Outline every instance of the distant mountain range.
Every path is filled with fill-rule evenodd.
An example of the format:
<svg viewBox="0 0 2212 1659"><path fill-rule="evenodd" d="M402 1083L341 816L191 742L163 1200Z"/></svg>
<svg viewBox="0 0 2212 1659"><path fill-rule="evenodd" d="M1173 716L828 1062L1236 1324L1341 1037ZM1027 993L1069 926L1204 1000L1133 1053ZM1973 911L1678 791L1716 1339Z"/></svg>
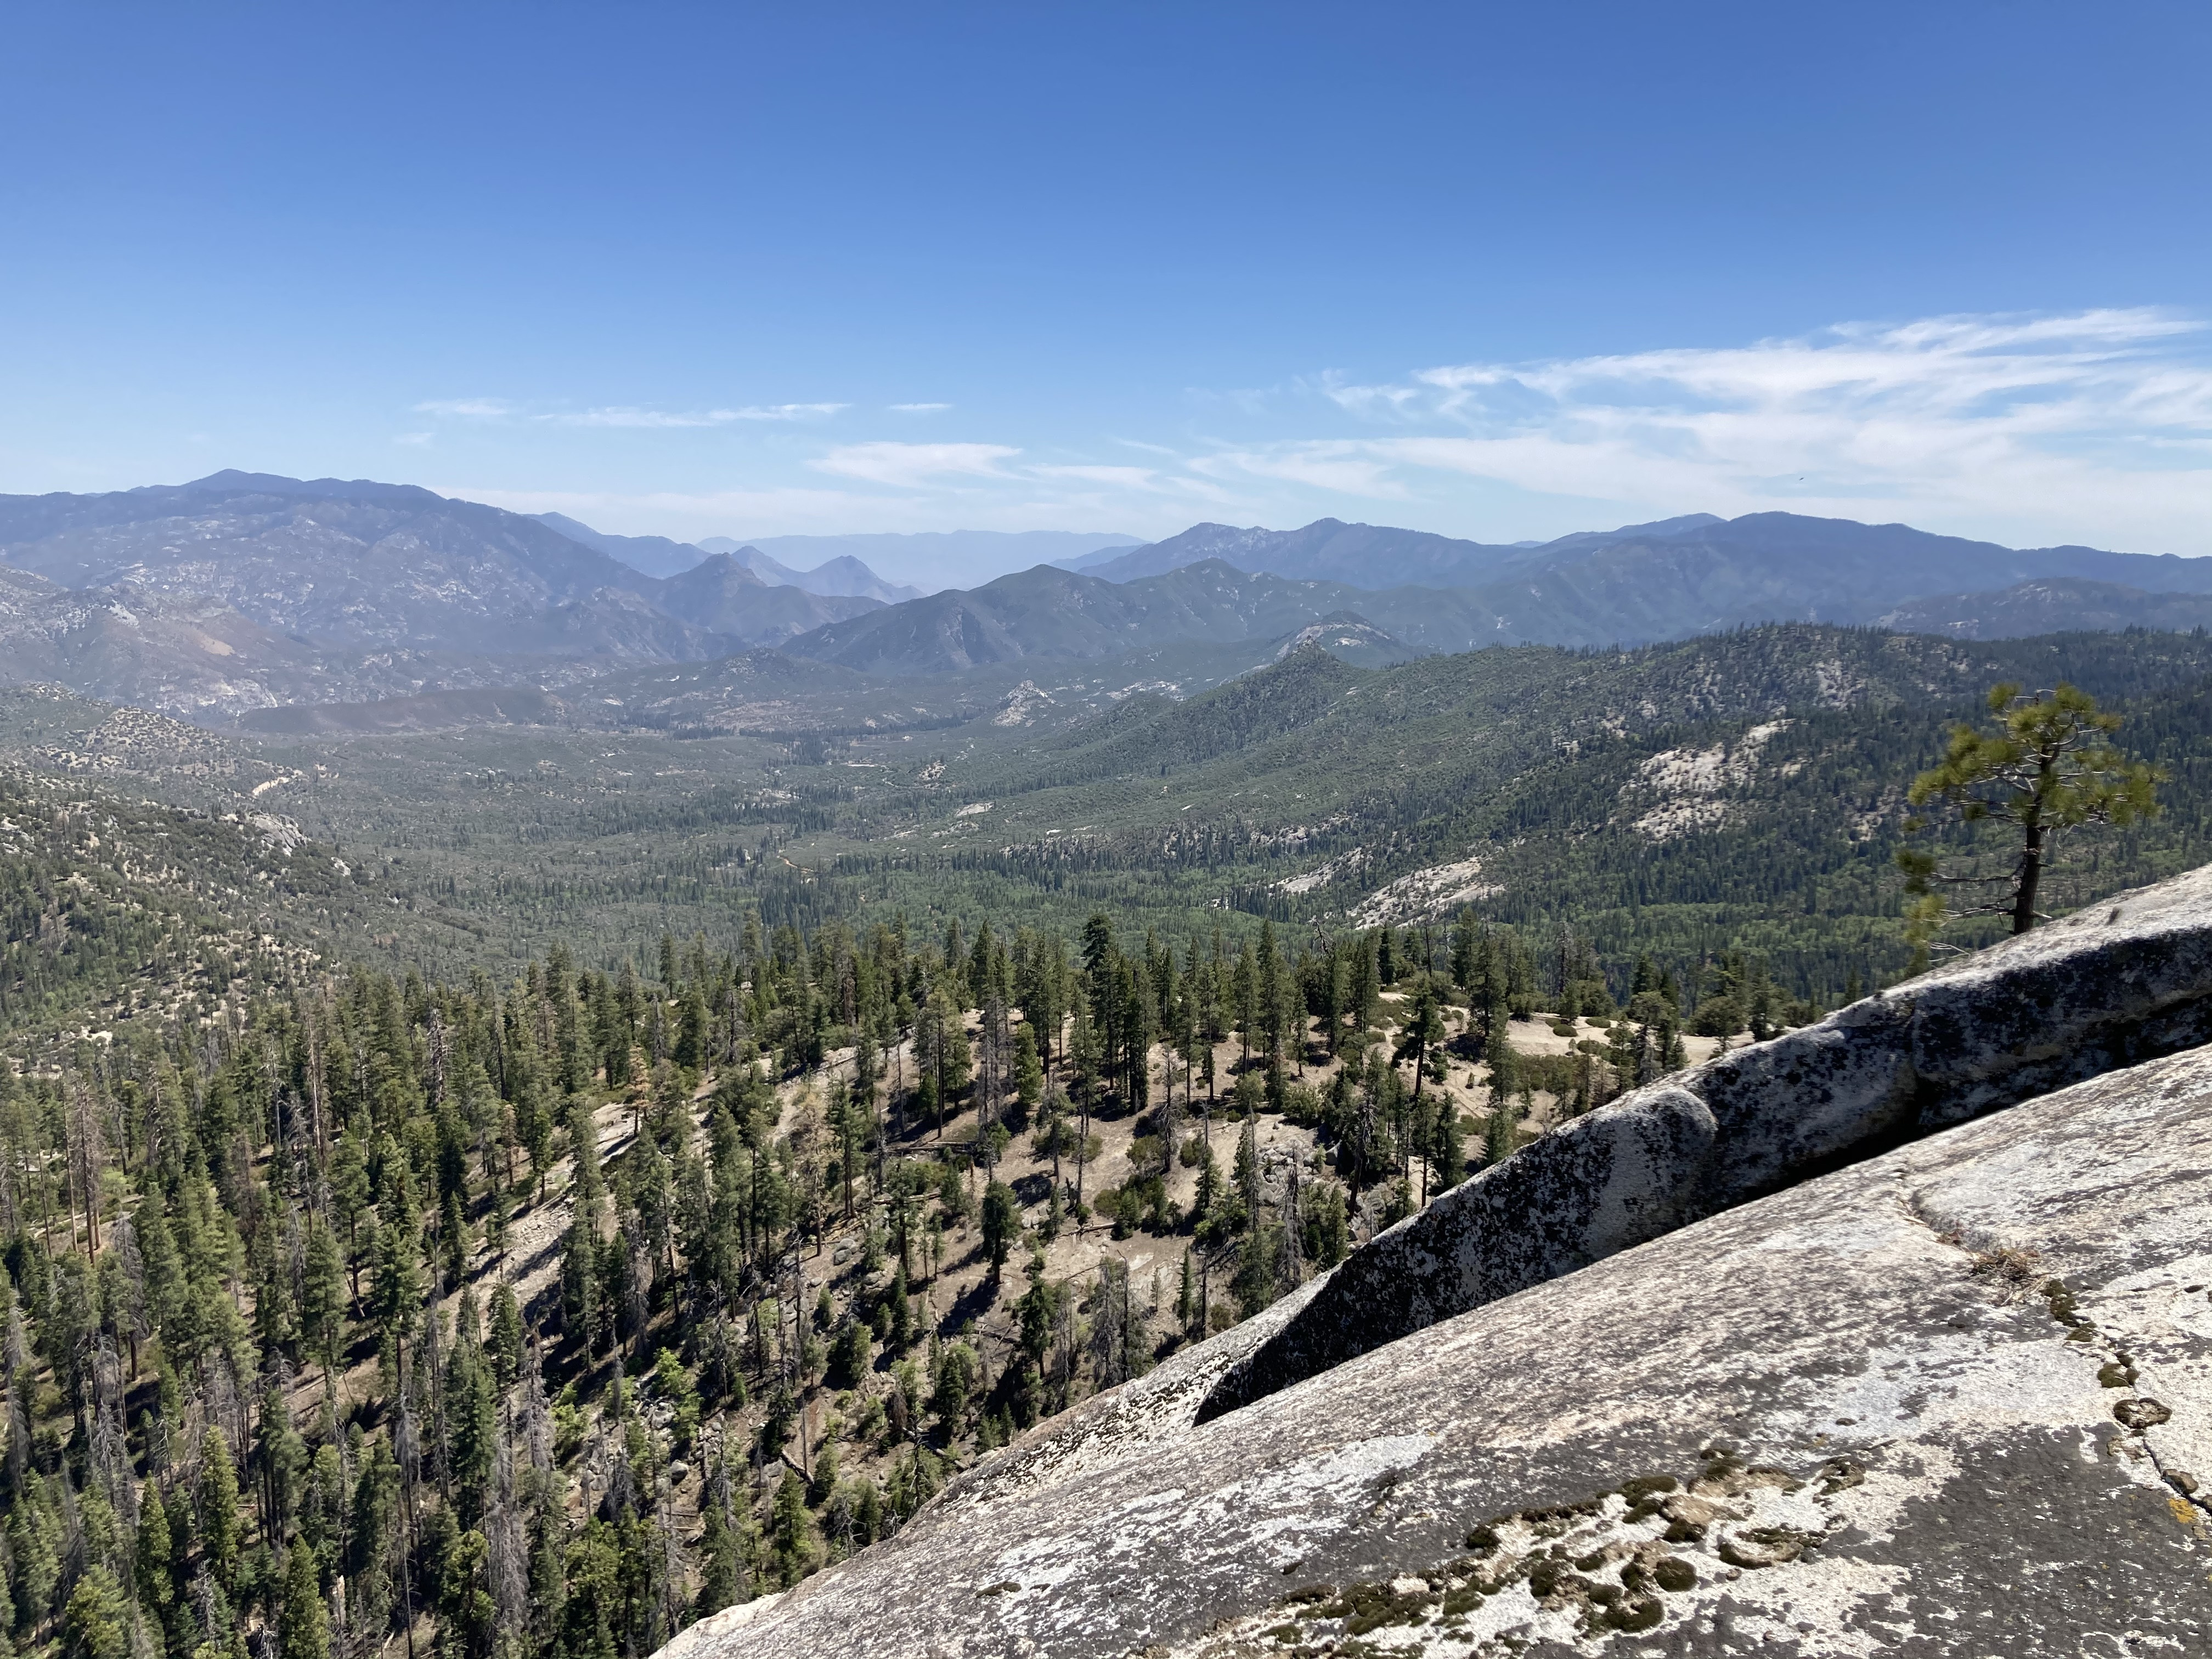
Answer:
<svg viewBox="0 0 2212 1659"><path fill-rule="evenodd" d="M890 604L922 596L923 589L885 581L860 559L850 555L833 556L810 570L791 568L753 545L723 538L709 538L698 544L676 542L662 537L629 537L599 532L558 512L531 515L580 544L606 554L644 574L668 580L691 571L715 555L727 555L768 585L793 587L821 597L866 598Z"/></svg>
<svg viewBox="0 0 2212 1659"><path fill-rule="evenodd" d="M751 538L747 544L788 567L821 566L843 556L863 561L879 570L894 571L923 593L955 586L969 586L1000 574L1045 562L1078 568L1093 559L1109 559L1141 543L1142 538L1109 532L953 531L927 532L803 535ZM710 550L738 551L740 544L726 538L714 538L701 543Z"/></svg>
<svg viewBox="0 0 2212 1659"><path fill-rule="evenodd" d="M672 577L693 568L708 556L705 550L696 545L655 536L635 537L602 532L564 514L551 512L529 515L574 541L603 553L641 574L658 578Z"/></svg>
<svg viewBox="0 0 2212 1659"><path fill-rule="evenodd" d="M326 479L307 482L228 471L190 483L94 495L0 496L0 560L75 589L118 585L217 600L266 628L308 643L484 650L489 629L535 621L550 608L585 600L605 590L649 592L651 580L532 520L408 486Z"/></svg>
<svg viewBox="0 0 2212 1659"><path fill-rule="evenodd" d="M1524 548L1453 539L1439 535L1325 519L1297 530L1281 532L1203 522L1165 540L1080 567L1087 574L1117 583L1153 576L1208 559L1218 559L1240 569L1370 588L1409 586L1471 587L1493 579L1528 554Z"/></svg>
<svg viewBox="0 0 2212 1659"><path fill-rule="evenodd" d="M1963 592L2004 586L2032 577L2065 576L2127 584L2154 592L2212 590L2212 566L2191 559L2112 553L2078 546L2017 550L1892 526L1766 512L1729 520L1702 513L1606 532L1577 532L1540 544L1491 544L1328 519L1285 532L1202 523L1165 540L1083 567L1087 574L1115 582L1138 580L1211 558L1242 569L1376 589L1410 586L1484 590L1497 583L1570 573L1577 592L1662 574L1711 592L1735 586L1756 591L1757 602L1790 607L1790 616L1771 611L1760 619L1808 619L1807 610L1863 610L1868 584L1901 597L1923 593L1932 579Z"/></svg>
<svg viewBox="0 0 2212 1659"><path fill-rule="evenodd" d="M0 679L52 678L96 694L208 712L511 682L521 675L562 677L556 665L709 659L880 608L876 598L825 596L768 582L733 561L700 553L679 575L654 577L617 555L674 563L683 545L656 538L606 537L404 485L222 471L189 483L87 495L0 496L0 566L44 583L12 581L0 611Z"/></svg>
<svg viewBox="0 0 2212 1659"><path fill-rule="evenodd" d="M578 633L626 633L663 653L718 654L741 647L734 639L680 625L626 594L550 609L502 638L503 651L470 653L418 649L319 646L274 632L217 600L124 583L76 590L0 564L0 684L55 683L86 695L197 720L220 721L256 709L412 696L428 690L460 690L589 678L596 670L573 648Z"/></svg>
<svg viewBox="0 0 2212 1659"><path fill-rule="evenodd" d="M2193 626L2199 611L2179 600L2152 604L2151 595L2212 595L2212 561L2114 553L2080 547L2015 550L1893 526L1762 513L1728 521L1701 514L1526 546L1492 545L1329 520L1285 532L1206 525L1080 571L1041 566L967 592L945 592L792 640L789 651L877 673L941 673L1022 656L1107 655L1173 638L1269 635L1346 613L1419 651L1460 651L1492 643L1639 644L1770 621L1810 621L1916 628L1974 637L2132 623ZM2080 580L2112 590L2100 610L2015 593L2021 583ZM1918 623L1911 606L1948 595Z"/></svg>
<svg viewBox="0 0 2212 1659"><path fill-rule="evenodd" d="M2016 550L1891 526L1764 513L1724 521L1706 514L1512 546L1325 520L1289 532L1203 524L1152 545L1061 533L780 538L743 545L611 536L558 514L529 517L400 484L224 471L191 483L87 495L0 496L0 681L41 680L213 720L257 709L529 685L549 690L638 665L713 661L760 646L874 678L954 674L1032 658L1100 660L1187 645L1291 649L1303 641L1364 665L1502 642L1604 647L1662 641L1770 621L1819 621L1984 640L2079 629L2191 629L2212 623L2212 562L2074 547ZM913 565L918 546L933 558L1018 550L1056 557L977 586L921 594L880 578L863 550Z"/></svg>
<svg viewBox="0 0 2212 1659"><path fill-rule="evenodd" d="M785 643L788 653L878 675L935 675L1030 657L1103 658L1180 640L1227 640L1281 636L1348 608L1347 600L1380 599L1334 585L1291 582L1268 574L1249 574L1214 559L1139 581L1118 584L1045 564L1000 578L974 590L949 590L812 631Z"/></svg>
<svg viewBox="0 0 2212 1659"><path fill-rule="evenodd" d="M834 556L810 568L793 568L750 544L739 544L726 538L709 538L699 545L710 552L735 559L766 583L788 586L825 597L866 597L888 605L924 596L925 588L886 581L860 559L849 554Z"/></svg>
<svg viewBox="0 0 2212 1659"><path fill-rule="evenodd" d="M732 554L717 552L660 585L656 601L668 612L741 638L749 643L775 642L830 622L848 618L883 608L883 600L864 595L829 595L795 585L769 582Z"/></svg>

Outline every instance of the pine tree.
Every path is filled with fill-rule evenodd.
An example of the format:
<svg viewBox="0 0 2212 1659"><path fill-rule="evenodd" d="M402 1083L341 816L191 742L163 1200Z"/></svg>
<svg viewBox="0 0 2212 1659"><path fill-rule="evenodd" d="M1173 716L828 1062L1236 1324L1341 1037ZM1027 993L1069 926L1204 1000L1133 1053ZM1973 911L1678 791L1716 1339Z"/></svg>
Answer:
<svg viewBox="0 0 2212 1659"><path fill-rule="evenodd" d="M700 1586L693 1604L695 1613L701 1618L747 1599L750 1562L746 1531L750 1524L750 1516L741 1522L733 1512L727 1475L720 1469L709 1479L702 1503L702 1534L700 1560Z"/></svg>
<svg viewBox="0 0 2212 1659"><path fill-rule="evenodd" d="M329 1622L313 1550L303 1544L296 1544L287 1553L281 1606L278 1617L278 1653L281 1659L331 1659Z"/></svg>
<svg viewBox="0 0 2212 1659"><path fill-rule="evenodd" d="M140 1522L135 1541L134 1565L137 1597L157 1621L164 1620L174 1598L175 1584L171 1568L174 1548L167 1513L158 1486L150 1480L147 1482L139 1504Z"/></svg>
<svg viewBox="0 0 2212 1659"><path fill-rule="evenodd" d="M796 1471L786 1470L774 1501L772 1530L773 1546L779 1579L785 1588L796 1583L812 1571L817 1557L811 1520L806 1510L805 1486Z"/></svg>
<svg viewBox="0 0 2212 1659"><path fill-rule="evenodd" d="M124 1659L129 1645L127 1626L129 1610L125 1597L112 1572L105 1564L96 1563L86 1570L69 1599L64 1618L69 1659Z"/></svg>
<svg viewBox="0 0 2212 1659"><path fill-rule="evenodd" d="M975 1351L963 1341L946 1343L939 1351L929 1407L948 1436L957 1435L976 1380L977 1359Z"/></svg>
<svg viewBox="0 0 2212 1659"><path fill-rule="evenodd" d="M1012 1188L994 1179L987 1188L982 1202L981 1227L982 1246L990 1267L991 1282L994 1287L1000 1281L1006 1257L1022 1230L1019 1204Z"/></svg>
<svg viewBox="0 0 2212 1659"><path fill-rule="evenodd" d="M211 1425L202 1437L199 1496L199 1534L210 1571L220 1586L228 1593L233 1589L240 1547L240 1492L230 1449L221 1431Z"/></svg>
<svg viewBox="0 0 2212 1659"><path fill-rule="evenodd" d="M848 1318L839 1328L836 1340L831 1344L825 1380L833 1388L858 1388L866 1380L872 1364L869 1328L857 1318Z"/></svg>
<svg viewBox="0 0 2212 1659"><path fill-rule="evenodd" d="M596 1354L600 1349L605 1322L601 1307L599 1262L599 1243L589 1208L579 1199L574 1216L562 1239L561 1276L562 1329L578 1342L586 1354Z"/></svg>
<svg viewBox="0 0 2212 1659"><path fill-rule="evenodd" d="M313 1353L326 1370L335 1369L342 1345L346 1295L345 1263L337 1235L319 1211L307 1217L300 1309L301 1334Z"/></svg>
<svg viewBox="0 0 2212 1659"><path fill-rule="evenodd" d="M1462 1128L1456 1105L1449 1096L1440 1096L1435 1118L1435 1127L1429 1159L1434 1170L1437 1191L1448 1190L1465 1179L1466 1162Z"/></svg>
<svg viewBox="0 0 2212 1659"><path fill-rule="evenodd" d="M1494 1165L1510 1155L1517 1146L1518 1135L1515 1121L1516 1113L1505 1097L1495 1097L1487 1121L1485 1140L1485 1162L1486 1165Z"/></svg>
<svg viewBox="0 0 2212 1659"><path fill-rule="evenodd" d="M1503 1018L1493 1018L1490 1022L1485 1048L1485 1062L1488 1071L1488 1084L1493 1110L1502 1106L1518 1085L1516 1057L1507 1039L1507 1021Z"/></svg>
<svg viewBox="0 0 2212 1659"><path fill-rule="evenodd" d="M2127 758L2108 738L2123 722L2075 686L2062 683L2052 692L2024 695L2017 684L2002 684L1990 690L1986 702L1999 729L1986 733L1965 722L1954 726L1943 761L1914 778L1907 797L1916 810L1936 803L1969 825L1999 818L2017 827L2020 849L2002 872L1991 877L1974 870L1941 873L1935 854L1908 847L1896 855L1916 902L1910 913L1917 963L1924 963L1929 943L1948 912L1938 886L1979 885L1994 890L1991 897L1968 908L1965 914L2003 914L2016 937L2045 919L2039 908L2042 880L2065 835L2088 825L2129 825L2158 812L2155 791L2164 776L2150 765ZM1927 820L1917 815L1905 824L1909 832L1925 829Z"/></svg>
<svg viewBox="0 0 2212 1659"><path fill-rule="evenodd" d="M493 1361L498 1386L502 1390L513 1385L520 1374L525 1340L520 1304L511 1285L503 1280L495 1287L490 1302L489 1328L487 1346Z"/></svg>

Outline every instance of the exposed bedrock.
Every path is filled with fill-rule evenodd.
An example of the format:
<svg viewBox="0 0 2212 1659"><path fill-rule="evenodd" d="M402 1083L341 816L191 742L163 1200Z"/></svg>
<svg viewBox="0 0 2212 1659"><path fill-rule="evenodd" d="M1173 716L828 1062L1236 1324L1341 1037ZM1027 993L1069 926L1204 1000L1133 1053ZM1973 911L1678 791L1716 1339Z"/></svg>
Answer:
<svg viewBox="0 0 2212 1659"><path fill-rule="evenodd" d="M2212 1041L2212 866L2129 894L1869 998L1811 1027L1720 1056L1575 1121L1450 1193L1354 1254L1224 1370L1198 1409L1200 1419L1214 1417L1440 1320L1547 1280L1816 1174L2080 1080Z"/></svg>
<svg viewBox="0 0 2212 1659"><path fill-rule="evenodd" d="M727 1610L684 1632L665 1659L1158 1655L1213 1659L1273 1652L2040 1656L2212 1651L2212 869L2123 897L1630 1097L1522 1151L1262 1315L1045 1425L956 1482L896 1536L779 1595Z"/></svg>
<svg viewBox="0 0 2212 1659"><path fill-rule="evenodd" d="M670 1659L1158 1655L1213 1659L1301 1650L1468 1655L2063 1656L2205 1652L2212 1595L2212 1048L2154 1060L1927 1137L1441 1322L1203 1424L1174 1405L1203 1349L1004 1452L925 1510L899 1534L782 1595L720 1614L679 1637Z"/></svg>

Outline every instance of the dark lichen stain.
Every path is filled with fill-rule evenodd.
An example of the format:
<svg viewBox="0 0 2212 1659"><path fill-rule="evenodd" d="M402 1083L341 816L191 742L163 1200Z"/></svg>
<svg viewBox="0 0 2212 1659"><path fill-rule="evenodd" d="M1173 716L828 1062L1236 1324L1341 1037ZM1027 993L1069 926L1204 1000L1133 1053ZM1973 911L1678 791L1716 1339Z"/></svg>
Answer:
<svg viewBox="0 0 2212 1659"><path fill-rule="evenodd" d="M1796 1559L1809 1547L1822 1541L1821 1536L1788 1528L1748 1528L1731 1537L1724 1536L1717 1552L1722 1559L1736 1567L1755 1569L1778 1565Z"/></svg>
<svg viewBox="0 0 2212 1659"><path fill-rule="evenodd" d="M1357 1637L1384 1626L1421 1623L1438 1598L1431 1593L1399 1594L1387 1583L1349 1586L1337 1600L1320 1607L1317 1616L1344 1619L1346 1634Z"/></svg>
<svg viewBox="0 0 2212 1659"><path fill-rule="evenodd" d="M2080 1328L2087 1326L2086 1319L2079 1314L2075 1296L2061 1279L2054 1278L2045 1281L2042 1287L2042 1293L2051 1317L2059 1323Z"/></svg>
<svg viewBox="0 0 2212 1659"><path fill-rule="evenodd" d="M1840 1458L1826 1461L1816 1470L1814 1478L1820 1480L1822 1496L1833 1496L1844 1491L1863 1484L1866 1474L1864 1466L1852 1459Z"/></svg>
<svg viewBox="0 0 2212 1659"><path fill-rule="evenodd" d="M1700 1449L1701 1472L1692 1482L1667 1474L1644 1474L1587 1498L1500 1515L1471 1527L1463 1540L1470 1554L1420 1575L1425 1590L1403 1595L1389 1581L1308 1587L1290 1594L1278 1606L1282 1623L1260 1633L1277 1648L1300 1654L1327 1652L1346 1659L1389 1651L1361 1639L1376 1632L1430 1624L1458 1629L1485 1599L1518 1582L1548 1608L1579 1611L1585 1637L1651 1631L1665 1622L1663 1594L1683 1594L1698 1587L1700 1577L1690 1561L1657 1553L1658 1540L1592 1549L1582 1540L1563 1537L1577 1522L1605 1516L1615 1495L1629 1506L1615 1524L1629 1524L1662 1512L1667 1495L1692 1491L1735 1493L1761 1487L1794 1492L1806 1485L1786 1469L1770 1465L1746 1467L1735 1448L1718 1443ZM1753 1568L1778 1565L1824 1541L1821 1535L1782 1527L1741 1531L1741 1557L1733 1554L1734 1540L1723 1543L1722 1554ZM1829 1494L1863 1483L1866 1468L1850 1458L1833 1458L1820 1465L1814 1477ZM1498 1559L1505 1547L1501 1529L1516 1525L1529 1528L1538 1540L1528 1555ZM1668 1543L1699 1542L1707 1528L1675 1521L1663 1534ZM1309 1631L1311 1622L1342 1620L1341 1636ZM1618 1583L1601 1577L1618 1561Z"/></svg>
<svg viewBox="0 0 2212 1659"><path fill-rule="evenodd" d="M1656 1628L1664 1619L1664 1605L1655 1597L1618 1601L1606 1611L1601 1622L1611 1629L1625 1632L1642 1632Z"/></svg>
<svg viewBox="0 0 2212 1659"><path fill-rule="evenodd" d="M1658 1561L1651 1570L1651 1577L1661 1589L1672 1593L1683 1593L1695 1588L1698 1579L1696 1570L1691 1563L1680 1558L1669 1557Z"/></svg>

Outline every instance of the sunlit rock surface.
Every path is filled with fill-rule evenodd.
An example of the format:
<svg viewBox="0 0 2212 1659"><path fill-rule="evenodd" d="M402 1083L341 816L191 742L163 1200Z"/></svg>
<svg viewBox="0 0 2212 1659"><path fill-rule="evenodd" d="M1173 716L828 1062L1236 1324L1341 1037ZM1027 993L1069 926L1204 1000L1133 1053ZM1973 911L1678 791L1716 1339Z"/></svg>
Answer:
<svg viewBox="0 0 2212 1659"><path fill-rule="evenodd" d="M1814 1025L1715 1060L1627 1096L1451 1193L1358 1252L1332 1275L1300 1313L1234 1364L1200 1411L1212 1416L1452 1315L1547 1280L1684 1224L1923 1134L2119 1066L2212 1042L2212 867L2126 895L1863 1000Z"/></svg>
<svg viewBox="0 0 2212 1659"><path fill-rule="evenodd" d="M1624 1102L1476 1182L1552 1158L1550 1202L1581 1200L1582 1222L1523 1213L1534 1245L1519 1267L1469 1268L1476 1304L1219 1411L1223 1381L1324 1309L1334 1279L1042 1428L957 1483L892 1540L771 1599L696 1626L665 1652L689 1659L763 1656L1222 1655L1277 1651L2031 1656L2206 1652L2212 1605L2212 1048L2141 1059L2190 1041L2212 984L2212 881L2202 872L1921 980L1816 1028ZM1668 1232L1619 1194L1691 1192L1671 1213L1708 1212ZM1834 1170L1742 1202L1730 1196L1826 1164ZM1547 1150L1595 1133L1607 1154Z"/></svg>

